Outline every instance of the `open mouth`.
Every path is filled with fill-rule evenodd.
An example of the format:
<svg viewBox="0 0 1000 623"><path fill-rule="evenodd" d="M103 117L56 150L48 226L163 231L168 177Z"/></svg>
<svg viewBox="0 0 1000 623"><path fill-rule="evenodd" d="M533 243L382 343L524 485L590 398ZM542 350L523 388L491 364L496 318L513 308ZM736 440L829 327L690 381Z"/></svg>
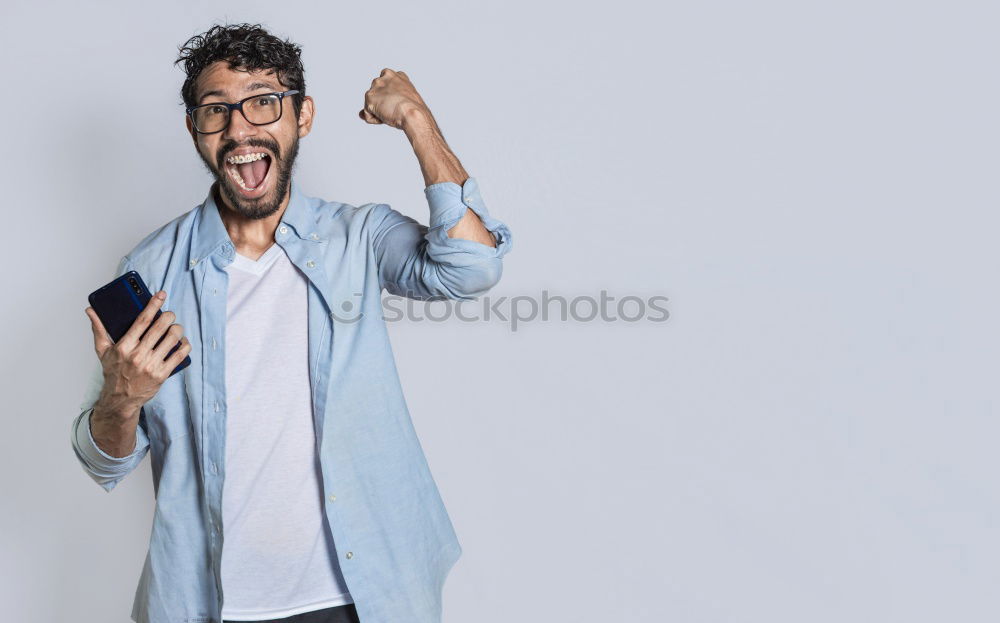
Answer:
<svg viewBox="0 0 1000 623"><path fill-rule="evenodd" d="M227 158L225 167L228 174L245 196L250 197L261 195L266 188L271 168L271 156L265 152L256 152L252 153L231 155Z"/></svg>

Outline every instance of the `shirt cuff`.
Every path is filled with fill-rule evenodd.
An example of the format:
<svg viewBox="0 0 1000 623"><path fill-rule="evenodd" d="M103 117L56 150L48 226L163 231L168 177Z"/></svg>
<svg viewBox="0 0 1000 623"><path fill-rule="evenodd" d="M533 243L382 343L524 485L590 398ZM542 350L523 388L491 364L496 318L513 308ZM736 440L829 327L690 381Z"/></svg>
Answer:
<svg viewBox="0 0 1000 623"><path fill-rule="evenodd" d="M450 181L433 184L424 189L430 210L429 235L439 243L445 243L449 241L470 251L480 246L480 251L490 256L501 257L509 251L511 243L511 234L506 224L490 216L481 195L477 179L470 177L461 185ZM465 214L467 208L473 210L496 241L496 248L476 242L462 239L448 238L447 233Z"/></svg>
<svg viewBox="0 0 1000 623"><path fill-rule="evenodd" d="M136 443L131 453L123 457L114 457L101 450L93 438L90 426L90 421L93 410L92 407L79 419L75 433L78 447L85 457L89 464L109 473L121 471L127 472L138 455L140 455L149 444L148 438L142 426L136 426Z"/></svg>

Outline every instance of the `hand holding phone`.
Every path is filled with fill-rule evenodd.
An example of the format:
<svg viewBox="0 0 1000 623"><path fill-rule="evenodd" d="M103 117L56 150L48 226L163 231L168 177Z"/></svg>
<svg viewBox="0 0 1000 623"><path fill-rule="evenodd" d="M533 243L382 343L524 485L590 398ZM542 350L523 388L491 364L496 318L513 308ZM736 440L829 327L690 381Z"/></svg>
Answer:
<svg viewBox="0 0 1000 623"><path fill-rule="evenodd" d="M105 407L121 414L135 413L158 392L163 383L172 375L190 364L190 343L183 334L183 326L173 323L175 316L174 312L160 310L167 294L162 290L154 296L149 294L135 271L130 271L90 295L91 306L85 309L91 321L96 352L104 370L104 385L101 396Z"/></svg>

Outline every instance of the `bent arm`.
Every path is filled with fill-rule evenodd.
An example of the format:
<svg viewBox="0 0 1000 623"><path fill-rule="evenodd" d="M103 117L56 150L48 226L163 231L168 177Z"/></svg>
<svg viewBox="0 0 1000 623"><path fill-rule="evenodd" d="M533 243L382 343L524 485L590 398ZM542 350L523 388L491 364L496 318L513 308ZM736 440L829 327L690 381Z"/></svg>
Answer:
<svg viewBox="0 0 1000 623"><path fill-rule="evenodd" d="M462 186L470 176L447 144L429 108L411 108L406 114L403 129L414 151L419 163L426 187L432 187L447 182ZM496 247L496 239L473 209L463 209L459 220L446 230L449 237L474 241L492 247Z"/></svg>
<svg viewBox="0 0 1000 623"><path fill-rule="evenodd" d="M470 176L462 185L447 181L433 184L423 189L431 212L428 227L384 204L378 204L372 209L371 220L372 241L382 286L391 293L420 300L449 299L472 299L485 293L499 281L502 273L502 257L510 250L512 241L510 230L504 223L491 217L480 195L477 181ZM495 245L491 246L474 240L447 235L470 211Z"/></svg>
<svg viewBox="0 0 1000 623"><path fill-rule="evenodd" d="M85 472L109 493L120 480L138 466L150 445L146 432L145 415L141 408L124 420L116 420L111 417L112 413L101 403L100 398L104 382L103 367L99 359L94 366L84 399L80 406L81 412L71 423L71 444L75 454ZM126 256L119 263L115 276L120 276L132 269L131 260Z"/></svg>

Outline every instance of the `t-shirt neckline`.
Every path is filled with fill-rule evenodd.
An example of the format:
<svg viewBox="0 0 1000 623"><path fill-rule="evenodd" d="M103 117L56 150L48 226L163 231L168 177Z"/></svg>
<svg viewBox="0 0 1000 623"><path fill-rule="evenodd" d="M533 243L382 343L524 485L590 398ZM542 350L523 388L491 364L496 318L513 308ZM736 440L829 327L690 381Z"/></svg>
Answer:
<svg viewBox="0 0 1000 623"><path fill-rule="evenodd" d="M259 275L266 271L278 258L283 251L276 241L256 260L247 257L236 252L233 257L232 267L254 274Z"/></svg>

